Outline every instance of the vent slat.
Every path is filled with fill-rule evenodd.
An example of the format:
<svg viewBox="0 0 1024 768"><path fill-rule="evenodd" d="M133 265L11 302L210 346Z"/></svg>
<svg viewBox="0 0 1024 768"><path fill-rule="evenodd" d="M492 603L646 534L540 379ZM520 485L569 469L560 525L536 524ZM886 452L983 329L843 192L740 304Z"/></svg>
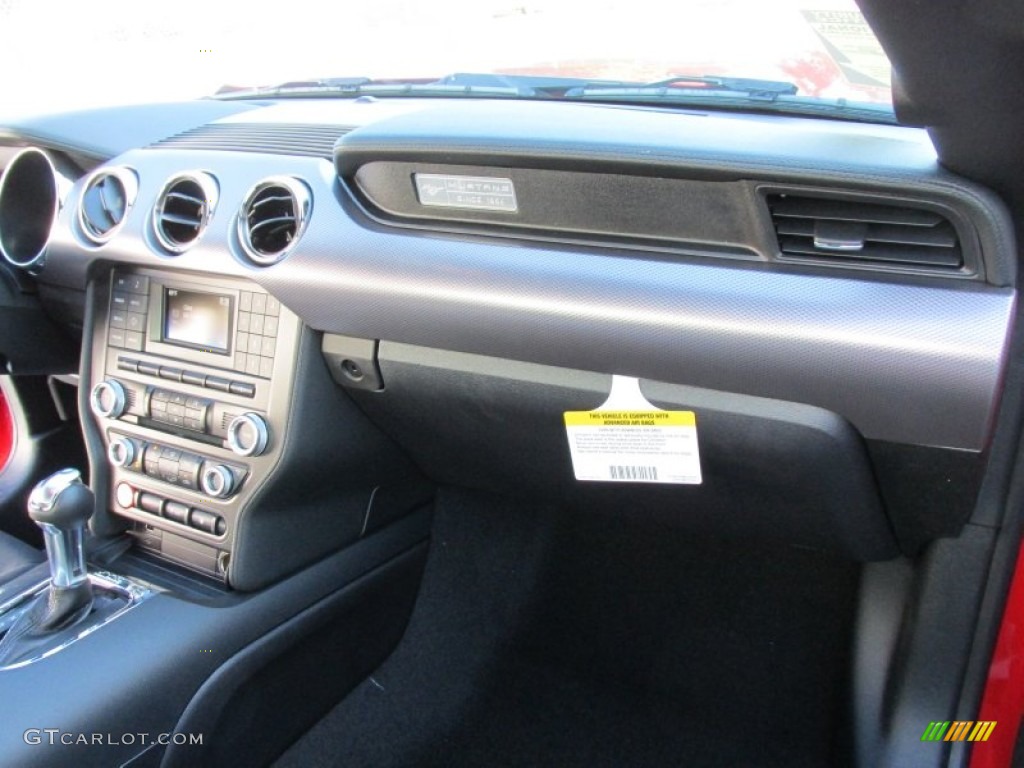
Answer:
<svg viewBox="0 0 1024 768"><path fill-rule="evenodd" d="M815 247L813 239L790 236L784 236L780 238L783 253L787 255L799 255L830 258L837 261L854 262L870 262L947 267L961 267L961 258L958 250L892 244L872 243L865 244L863 250L850 252L832 251L827 252Z"/></svg>
<svg viewBox="0 0 1024 768"><path fill-rule="evenodd" d="M930 229L920 228L900 228L888 225L870 225L865 236L866 241L900 243L949 248L955 248L958 242L955 231L945 221L942 225ZM780 219L776 228L779 235L804 235L813 237L815 229L815 222L807 219Z"/></svg>
<svg viewBox="0 0 1024 768"><path fill-rule="evenodd" d="M944 218L936 212L898 206L887 206L870 203L852 202L829 199L820 199L780 195L778 200L772 204L773 216L782 217L820 219L927 227L934 226L943 222Z"/></svg>
<svg viewBox="0 0 1024 768"><path fill-rule="evenodd" d="M226 123L205 125L185 131L152 144L153 148L184 149L202 149L218 151L247 152L274 154L282 154L332 159L335 141L350 130L348 126L328 125L288 124L275 125L244 123Z"/></svg>
<svg viewBox="0 0 1024 768"><path fill-rule="evenodd" d="M187 216L174 214L166 211L160 215L161 221L199 229L199 222L196 218Z"/></svg>
<svg viewBox="0 0 1024 768"><path fill-rule="evenodd" d="M278 227L285 227L294 229L295 225L295 217L291 215L279 216L261 221L257 224L250 227L249 232L251 238L257 239L262 230L268 228L272 228L270 231L274 233L284 230Z"/></svg>
<svg viewBox="0 0 1024 768"><path fill-rule="evenodd" d="M859 266L881 265L956 270L964 266L962 249L955 226L938 211L915 207L901 201L890 204L835 198L818 198L807 195L781 193L768 195L766 199L774 226L781 256Z"/></svg>

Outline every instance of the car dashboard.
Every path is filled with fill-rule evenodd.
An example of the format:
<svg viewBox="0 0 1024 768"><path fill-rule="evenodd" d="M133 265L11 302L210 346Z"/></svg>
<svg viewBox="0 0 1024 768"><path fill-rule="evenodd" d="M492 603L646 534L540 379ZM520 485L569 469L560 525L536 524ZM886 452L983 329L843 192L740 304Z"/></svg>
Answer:
<svg viewBox="0 0 1024 768"><path fill-rule="evenodd" d="M141 559L180 568L230 595L258 594L417 516L440 486L467 487L591 510L624 508L670 519L695 534L779 541L867 563L915 553L931 540L959 533L973 510L1001 396L1016 300L1016 245L1008 211L991 191L941 168L921 129L820 119L614 105L452 99L357 98L226 102L103 110L67 118L41 118L3 129L7 167L0 184L0 243L19 291L36 294L50 321L81 344L79 402L98 508L91 527L98 536L126 536ZM600 408L615 376L635 379L654 407L695 411L703 481L692 485L581 482L575 478L563 418L567 412ZM31 356L7 355L13 373Z"/></svg>

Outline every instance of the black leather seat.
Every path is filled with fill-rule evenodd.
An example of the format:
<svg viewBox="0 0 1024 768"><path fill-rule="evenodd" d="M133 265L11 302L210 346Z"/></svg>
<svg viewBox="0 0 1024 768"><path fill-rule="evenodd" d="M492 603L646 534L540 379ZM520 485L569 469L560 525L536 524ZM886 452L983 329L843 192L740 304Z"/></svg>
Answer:
<svg viewBox="0 0 1024 768"><path fill-rule="evenodd" d="M45 560L44 552L29 545L14 537L4 533L0 533L0 583L7 581Z"/></svg>

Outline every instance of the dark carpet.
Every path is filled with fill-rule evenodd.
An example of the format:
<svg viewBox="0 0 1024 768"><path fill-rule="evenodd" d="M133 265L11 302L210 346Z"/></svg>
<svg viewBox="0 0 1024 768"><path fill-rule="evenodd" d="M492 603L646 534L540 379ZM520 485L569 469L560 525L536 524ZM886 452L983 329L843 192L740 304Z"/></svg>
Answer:
<svg viewBox="0 0 1024 768"><path fill-rule="evenodd" d="M450 490L440 496L424 583L408 630L392 657L281 757L278 766L346 767L513 766L831 766L849 763L846 719L847 675L858 566L807 550L747 543L697 540L661 523L636 518L628 509L614 516L529 506Z"/></svg>

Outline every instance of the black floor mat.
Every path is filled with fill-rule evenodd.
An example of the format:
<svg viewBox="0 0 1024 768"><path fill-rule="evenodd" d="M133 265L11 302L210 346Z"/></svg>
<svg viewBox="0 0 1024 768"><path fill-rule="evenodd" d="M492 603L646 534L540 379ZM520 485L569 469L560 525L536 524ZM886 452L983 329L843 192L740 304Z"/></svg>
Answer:
<svg viewBox="0 0 1024 768"><path fill-rule="evenodd" d="M423 587L408 631L392 657L283 756L279 766L665 766L818 766L842 764L847 752L842 708L858 567L812 552L785 547L691 540L683 532L632 517L627 509L615 517L528 507L449 491L441 496Z"/></svg>

